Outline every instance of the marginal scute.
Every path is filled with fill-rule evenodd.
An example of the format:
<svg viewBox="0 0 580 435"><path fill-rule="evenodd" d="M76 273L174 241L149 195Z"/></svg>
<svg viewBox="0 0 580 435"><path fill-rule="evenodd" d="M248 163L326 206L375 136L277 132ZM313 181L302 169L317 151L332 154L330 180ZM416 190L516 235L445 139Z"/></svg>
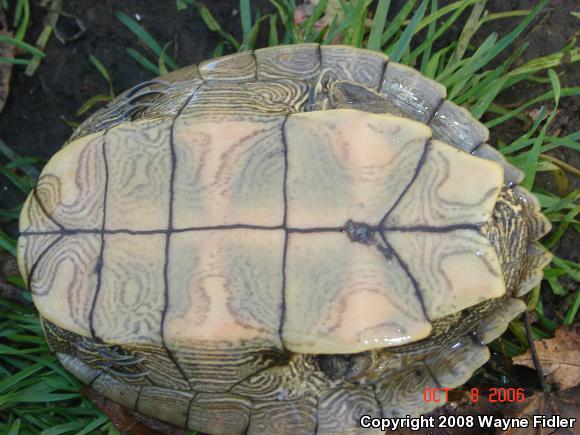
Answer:
<svg viewBox="0 0 580 435"><path fill-rule="evenodd" d="M288 203L287 221L289 226L297 228L340 227L349 219L371 225L377 225L411 180L421 158L425 145L431 134L430 129L423 124L400 118L345 109L311 112L290 116L285 126L288 155L287 193Z"/></svg>
<svg viewBox="0 0 580 435"><path fill-rule="evenodd" d="M92 388L109 399L114 401L131 410L135 410L139 394L142 387L138 387L126 384L118 381L104 372L91 384Z"/></svg>
<svg viewBox="0 0 580 435"><path fill-rule="evenodd" d="M200 120L205 119L219 123L226 115L246 119L256 115L281 116L301 111L308 97L308 85L305 81L286 79L266 81L254 81L233 83L229 82L211 82L203 85L193 93L191 97L181 114L194 116Z"/></svg>
<svg viewBox="0 0 580 435"><path fill-rule="evenodd" d="M385 76L380 88L381 94L385 96L388 103L392 107L389 113L402 116L422 122L427 123L434 112L446 97L446 88L438 82L427 78L416 70L408 66L393 62L388 63Z"/></svg>
<svg viewBox="0 0 580 435"><path fill-rule="evenodd" d="M507 330L509 323L523 312L525 311L526 305L521 299L511 298L507 298L497 308L486 315L486 319L482 320L475 330L477 336L486 344L488 344L502 335Z"/></svg>
<svg viewBox="0 0 580 435"><path fill-rule="evenodd" d="M388 60L387 56L379 52L360 49L347 46L335 46L320 45L321 57L321 71L325 74L324 78L331 80L349 80L366 86L372 89L378 89L381 83L385 66Z"/></svg>
<svg viewBox="0 0 580 435"><path fill-rule="evenodd" d="M393 363L399 360L400 368L395 364L391 368L385 367L381 377L373 386L377 398L381 406L383 417L403 417L407 415L417 415L427 413L441 404L424 398L425 392L432 388L454 388L464 383L472 376L475 371L489 359L490 353L487 347L477 342L469 335L464 335L455 340L450 340L427 352L420 352L416 355L402 355L397 358L394 354L391 359Z"/></svg>
<svg viewBox="0 0 580 435"><path fill-rule="evenodd" d="M160 83L153 83L148 90L141 91L134 96L129 100L134 107L130 107L128 111L132 120L141 119L172 118L176 115L190 97L195 94L203 83L199 73L197 65L192 65L169 73L163 76L163 81ZM147 96L148 92L152 95Z"/></svg>
<svg viewBox="0 0 580 435"><path fill-rule="evenodd" d="M151 85L154 89L163 85L174 84L181 85L182 83L198 81L202 79L199 73L199 66L196 64L194 64L171 71L161 77L157 80L154 80ZM131 96L135 94L134 88L127 91Z"/></svg>
<svg viewBox="0 0 580 435"><path fill-rule="evenodd" d="M185 427L186 425L190 404L195 395L185 392L181 392L165 388L151 387L143 387L135 407L138 412L148 415L180 427Z"/></svg>
<svg viewBox="0 0 580 435"><path fill-rule="evenodd" d="M361 435L366 434L377 435L384 432L367 428L361 428L360 423L360 418L365 415L373 417L380 417L380 411L376 399L370 386L345 386L340 388L331 390L327 390L321 393L318 398L317 419L318 424L317 429L317 435L336 434Z"/></svg>
<svg viewBox="0 0 580 435"><path fill-rule="evenodd" d="M351 242L344 234L339 233L323 234L289 234L286 262L286 314L282 332L282 337L285 347L293 352L323 354L356 353L371 349L396 346L427 337L432 329L429 321L424 317L420 301L417 297L412 282L396 259L387 260L375 246Z"/></svg>
<svg viewBox="0 0 580 435"><path fill-rule="evenodd" d="M256 60L251 52L242 52L204 61L199 64L199 72L204 81L224 81L239 82L252 80L256 78Z"/></svg>
<svg viewBox="0 0 580 435"><path fill-rule="evenodd" d="M108 375L120 382L136 386L162 386L170 390L183 391L191 391L191 387L186 381L165 348L159 345L128 345L108 344L97 338L85 337L61 328L49 320L42 319L42 325L51 349L60 354L74 355L66 367L76 374L76 369L81 370L79 377L88 368L102 374L105 369Z"/></svg>
<svg viewBox="0 0 580 435"><path fill-rule="evenodd" d="M171 72L157 79L139 84L119 95L103 108L97 111L83 122L74 132L65 146L67 146L77 139L87 135L111 128L124 122L136 119L152 119L162 117L171 117L175 115L187 99L198 89L202 82L197 65L192 65Z"/></svg>
<svg viewBox="0 0 580 435"><path fill-rule="evenodd" d="M410 273L416 280L426 308L428 318L434 320L459 311L484 301L504 295L506 291L498 256L490 242L486 237L473 230L457 230L440 233L427 231L423 232L389 231L386 236L387 241L407 265Z"/></svg>
<svg viewBox="0 0 580 435"><path fill-rule="evenodd" d="M123 346L122 348L133 355L132 362L138 362L133 370L137 373L136 381L152 386L157 386L162 385L169 389L184 391L191 391L191 386L184 377L180 367L176 364L174 359L165 346L157 344L150 344L148 345L141 344L134 346Z"/></svg>
<svg viewBox="0 0 580 435"><path fill-rule="evenodd" d="M318 370L313 358L303 354L292 354L281 364L276 364L256 372L234 386L230 391L255 401L292 401L300 399L314 391L318 391L328 385L328 379L325 374Z"/></svg>
<svg viewBox="0 0 580 435"><path fill-rule="evenodd" d="M506 158L497 150L488 144L484 144L478 147L477 147L473 154L484 159L495 161L502 165L504 172L504 184L508 186L512 186L521 182L524 178L524 173L517 167L507 162Z"/></svg>
<svg viewBox="0 0 580 435"><path fill-rule="evenodd" d="M305 397L292 401L271 401L255 402L250 419L250 423L246 433L250 435L275 434L280 435L308 434L315 433L316 425L316 401L310 397Z"/></svg>
<svg viewBox="0 0 580 435"><path fill-rule="evenodd" d="M478 146L487 141L489 137L489 132L487 128L473 117L468 110L451 102L446 100L440 106L435 114L432 118L429 124L433 131L434 138L440 140L470 153Z"/></svg>
<svg viewBox="0 0 580 435"><path fill-rule="evenodd" d="M196 431L212 434L243 434L248 426L252 407L251 401L241 396L230 394L218 394L198 393L191 405L188 418L188 428L198 430Z"/></svg>
<svg viewBox="0 0 580 435"><path fill-rule="evenodd" d="M278 364L284 364L287 359L287 355L283 353L277 348L262 340L256 340L240 343L207 341L203 342L187 343L190 348L186 349L180 348L180 343L167 339L167 347L171 349L174 359L182 370L190 384L195 391L222 393L231 391L233 387L255 374Z"/></svg>
<svg viewBox="0 0 580 435"><path fill-rule="evenodd" d="M489 221L503 183L503 172L501 166L493 162L474 157L440 141L434 140L429 144L425 158L416 178L389 214L385 222L386 227L407 227L426 226L443 227L455 225L482 225Z"/></svg>
<svg viewBox="0 0 580 435"><path fill-rule="evenodd" d="M381 412L381 416L386 418L393 417L401 418L407 415L417 415L428 412L440 404L429 401L425 401L423 397L424 388L437 388L438 385L422 362L418 362L409 365L397 372L386 372L384 376L376 383L372 387L380 407Z"/></svg>
<svg viewBox="0 0 580 435"><path fill-rule="evenodd" d="M320 74L320 66L321 62L319 44L288 45L264 48L253 51L257 61L257 79L262 80L281 79L285 78L312 81Z"/></svg>

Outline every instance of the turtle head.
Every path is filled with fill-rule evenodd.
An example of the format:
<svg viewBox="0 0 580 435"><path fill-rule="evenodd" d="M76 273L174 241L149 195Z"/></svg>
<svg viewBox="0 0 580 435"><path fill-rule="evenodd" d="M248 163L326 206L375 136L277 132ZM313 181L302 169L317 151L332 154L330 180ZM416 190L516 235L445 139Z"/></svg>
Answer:
<svg viewBox="0 0 580 435"><path fill-rule="evenodd" d="M374 113L388 113L398 115L404 114L393 107L384 96L364 85L347 80L337 80L327 79L324 73L322 73L314 86L310 89L308 101L308 111L335 109L354 109Z"/></svg>

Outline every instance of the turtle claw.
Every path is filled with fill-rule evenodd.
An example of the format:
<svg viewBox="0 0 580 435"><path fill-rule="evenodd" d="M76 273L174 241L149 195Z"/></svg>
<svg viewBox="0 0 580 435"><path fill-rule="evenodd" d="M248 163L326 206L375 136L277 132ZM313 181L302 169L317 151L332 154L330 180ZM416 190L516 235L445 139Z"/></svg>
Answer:
<svg viewBox="0 0 580 435"><path fill-rule="evenodd" d="M322 70L321 71L316 79L314 86L310 86L309 88L306 112L328 109L329 105L328 87L329 83L328 79L325 80L325 75L326 77L331 70L327 68Z"/></svg>
<svg viewBox="0 0 580 435"><path fill-rule="evenodd" d="M120 378L123 378L133 380L140 379L146 377L149 373L149 371L139 372L140 373L121 372L114 369L110 367L105 368L105 370L110 373Z"/></svg>

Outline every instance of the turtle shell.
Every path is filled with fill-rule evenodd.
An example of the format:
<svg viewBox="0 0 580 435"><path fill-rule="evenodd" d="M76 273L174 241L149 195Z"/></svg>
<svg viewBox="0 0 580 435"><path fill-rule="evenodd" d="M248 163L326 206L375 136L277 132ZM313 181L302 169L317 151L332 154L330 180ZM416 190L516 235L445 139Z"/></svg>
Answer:
<svg viewBox="0 0 580 435"><path fill-rule="evenodd" d="M531 244L550 229L533 197L517 185L522 174L486 143L488 131L462 108L446 100L444 87L379 53L345 47L309 44L265 49L215 59L171 73L126 92L79 127L65 147L50 160L24 206L20 221L19 264L41 316L48 340L66 368L110 398L147 415L178 425L211 433L314 433L357 432L361 415L390 416L427 412L433 405L422 401L423 387L460 386L490 356L485 344L499 335L525 305L514 297L525 293L538 282L550 255Z"/></svg>

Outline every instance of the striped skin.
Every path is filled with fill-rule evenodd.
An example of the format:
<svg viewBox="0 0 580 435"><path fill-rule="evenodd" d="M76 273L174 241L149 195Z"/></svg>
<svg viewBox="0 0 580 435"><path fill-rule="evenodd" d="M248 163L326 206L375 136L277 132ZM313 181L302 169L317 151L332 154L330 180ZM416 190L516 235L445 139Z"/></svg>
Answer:
<svg viewBox="0 0 580 435"><path fill-rule="evenodd" d="M124 405L176 425L211 433L358 433L360 415L384 416L425 413L432 406L422 402L423 386L459 386L489 357L485 344L503 331L522 306L508 294L525 292L540 277L548 255L513 237L524 232L531 243L549 229L533 200L520 188L512 189L522 176L487 144L488 131L461 108L446 100L444 87L376 53L346 47L307 45L263 49L203 62L131 89L80 126L64 149L49 163L22 214L18 261L42 315L48 340L67 369L102 393ZM470 286L446 286L445 282L469 284L463 274L478 273L484 285L470 293ZM342 354L331 364L322 367L317 353ZM511 259L515 254L526 275L519 280ZM415 135L398 148L402 136L399 130ZM359 110L400 116L410 120L363 113ZM347 355L362 352L363 360ZM350 270L336 281L339 270ZM493 162L472 158L465 151ZM385 258L390 268L383 277ZM366 147L357 155L355 145ZM300 114L322 109L341 109Z"/></svg>

